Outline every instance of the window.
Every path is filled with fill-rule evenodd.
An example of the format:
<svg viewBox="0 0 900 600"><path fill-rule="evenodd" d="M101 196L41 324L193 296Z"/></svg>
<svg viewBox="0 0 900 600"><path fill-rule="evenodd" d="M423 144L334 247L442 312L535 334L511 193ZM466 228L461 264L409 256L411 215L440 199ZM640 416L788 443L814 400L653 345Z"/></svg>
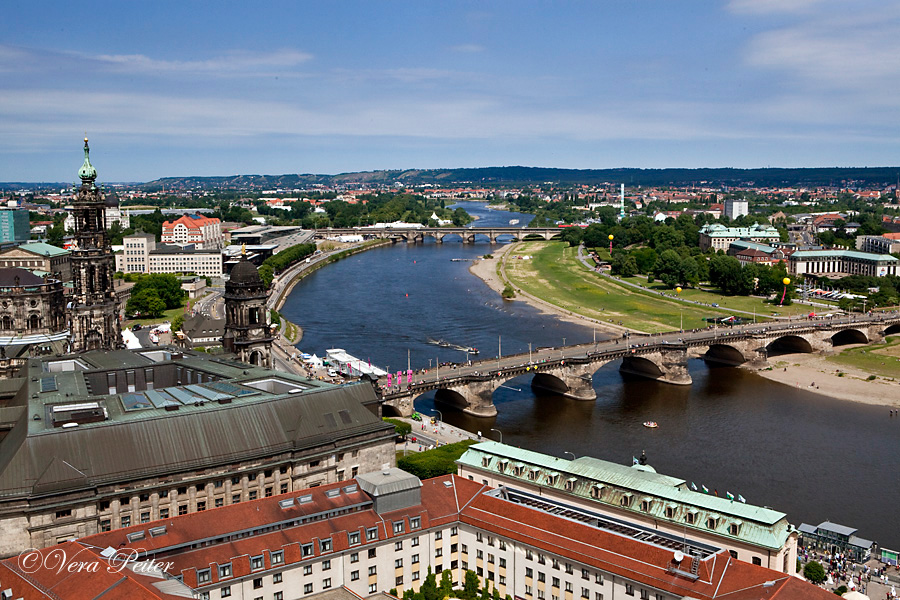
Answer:
<svg viewBox="0 0 900 600"><path fill-rule="evenodd" d="M121 527L126 528L124 527L129 527L131 524L131 520L130 516L122 516L121 519Z"/></svg>
<svg viewBox="0 0 900 600"><path fill-rule="evenodd" d="M573 592L573 584L570 582L566 582L565 584L565 588L566 592Z"/></svg>
<svg viewBox="0 0 900 600"><path fill-rule="evenodd" d="M667 519L672 519L675 517L675 513L676 509L674 506L667 506L665 510L665 514Z"/></svg>
<svg viewBox="0 0 900 600"><path fill-rule="evenodd" d="M455 544L451 544L451 553L456 553L458 550L458 544L454 543Z"/></svg>
<svg viewBox="0 0 900 600"><path fill-rule="evenodd" d="M402 551L403 547L403 544L402 540L400 541L395 542L395 551Z"/></svg>
<svg viewBox="0 0 900 600"><path fill-rule="evenodd" d="M240 502L240 494L233 494L232 497L232 504L236 504Z"/></svg>
<svg viewBox="0 0 900 600"><path fill-rule="evenodd" d="M160 519L165 519L169 518L169 509L167 508L161 508L159 512L160 516Z"/></svg>
<svg viewBox="0 0 900 600"><path fill-rule="evenodd" d="M482 532L476 532L476 541L480 543L483 542L483 537L481 533Z"/></svg>
<svg viewBox="0 0 900 600"><path fill-rule="evenodd" d="M458 535L458 528L457 526L453 526L452 528L451 526L451 536L455 536Z"/></svg>
<svg viewBox="0 0 900 600"><path fill-rule="evenodd" d="M499 540L499 549L502 550L506 550L506 544L505 540Z"/></svg>
<svg viewBox="0 0 900 600"><path fill-rule="evenodd" d="M370 594L378 592L377 591L377 584L373 583L374 584L370 584L368 590Z"/></svg>
<svg viewBox="0 0 900 600"><path fill-rule="evenodd" d="M604 579L603 574L599 573L595 573L595 581L596 583L601 585L604 583Z"/></svg>
<svg viewBox="0 0 900 600"><path fill-rule="evenodd" d="M376 566L373 565L368 568L368 574L369 576L373 576L377 574L377 570Z"/></svg>
<svg viewBox="0 0 900 600"><path fill-rule="evenodd" d="M224 498L219 497L214 499L214 505L216 508L224 506Z"/></svg>
<svg viewBox="0 0 900 600"><path fill-rule="evenodd" d="M178 507L178 515L186 515L188 512L188 506L186 505L181 505L179 506Z"/></svg>
<svg viewBox="0 0 900 600"><path fill-rule="evenodd" d="M729 554L730 554L732 558L737 559L737 555L738 555L737 551L733 550L729 550Z"/></svg>
<svg viewBox="0 0 900 600"><path fill-rule="evenodd" d="M273 576L273 584L277 584L282 583L283 575L280 573L275 573Z"/></svg>
<svg viewBox="0 0 900 600"><path fill-rule="evenodd" d="M481 549L477 549L476 552L476 558L479 559L483 559L483 552Z"/></svg>
<svg viewBox="0 0 900 600"><path fill-rule="evenodd" d="M640 593L640 596L641 600L649 600L649 592L646 590L642 589Z"/></svg>
<svg viewBox="0 0 900 600"><path fill-rule="evenodd" d="M284 561L284 551L279 551L277 552L272 552L270 556L271 556L271 564L273 565L282 564Z"/></svg>
<svg viewBox="0 0 900 600"><path fill-rule="evenodd" d="M376 557L376 548L370 548L368 551L368 558L371 559L377 558Z"/></svg>
<svg viewBox="0 0 900 600"><path fill-rule="evenodd" d="M312 565L305 565L303 570L303 574L308 576L312 574Z"/></svg>
<svg viewBox="0 0 900 600"><path fill-rule="evenodd" d="M376 540L378 539L378 535L377 528L371 528L366 530L366 539L369 541Z"/></svg>
<svg viewBox="0 0 900 600"><path fill-rule="evenodd" d="M494 546L494 538L491 536L488 537L488 543L487 541L488 546Z"/></svg>
<svg viewBox="0 0 900 600"><path fill-rule="evenodd" d="M435 557L437 558L442 557L442 548L436 548L435 551Z"/></svg>
<svg viewBox="0 0 900 600"><path fill-rule="evenodd" d="M395 559L395 568L400 569L402 569L403 565L403 559L401 558L397 558L399 559Z"/></svg>
<svg viewBox="0 0 900 600"><path fill-rule="evenodd" d="M223 588L222 586L220 593L222 598L226 598L231 596L231 591L230 586L224 586Z"/></svg>
<svg viewBox="0 0 900 600"><path fill-rule="evenodd" d="M353 563L357 563L359 560L359 554L360 553L356 552L350 555L350 562Z"/></svg>
<svg viewBox="0 0 900 600"><path fill-rule="evenodd" d="M325 578L322 585L323 589L329 589L331 586L331 578Z"/></svg>
<svg viewBox="0 0 900 600"><path fill-rule="evenodd" d="M761 565L761 558L757 556L756 556L752 558L752 563L755 565ZM734 557L737 558L737 556Z"/></svg>
<svg viewBox="0 0 900 600"><path fill-rule="evenodd" d="M707 519L707 523L706 524L708 529L716 529L718 525L718 519L713 517L711 517Z"/></svg>
<svg viewBox="0 0 900 600"><path fill-rule="evenodd" d="M587 599L589 599L589 589L587 588L582 587L581 590L581 597Z"/></svg>
<svg viewBox="0 0 900 600"><path fill-rule="evenodd" d="M260 554L260 556L255 556L251 557L250 562L251 566L251 570L255 570L262 569L264 565L263 564L263 558Z"/></svg>
<svg viewBox="0 0 900 600"><path fill-rule="evenodd" d="M71 509L68 509L64 510L56 511L55 515L57 519L68 517L72 517L72 513Z"/></svg>
<svg viewBox="0 0 900 600"><path fill-rule="evenodd" d="M411 546L413 547L417 547L419 544L419 538L417 537L415 537L411 539Z"/></svg>
<svg viewBox="0 0 900 600"><path fill-rule="evenodd" d="M538 582L546 582L546 577L545 573L539 571L538 574Z"/></svg>
<svg viewBox="0 0 900 600"><path fill-rule="evenodd" d="M332 548L332 544L330 539L326 539L328 540L320 540L320 548L321 552L330 552Z"/></svg>
<svg viewBox="0 0 900 600"><path fill-rule="evenodd" d="M206 509L206 502L204 501L198 501L197 504L197 511L205 511ZM149 517L149 513L147 513L148 515Z"/></svg>
<svg viewBox="0 0 900 600"><path fill-rule="evenodd" d="M582 569L581 572L582 579L587 580L589 580L589 571L586 569Z"/></svg>
<svg viewBox="0 0 900 600"><path fill-rule="evenodd" d="M210 569L199 570L197 574L198 582L199 584L208 583L211 579L211 574Z"/></svg>
<svg viewBox="0 0 900 600"><path fill-rule="evenodd" d="M404 529L404 523L401 521L397 522L393 522L393 530L395 534L403 533Z"/></svg>
<svg viewBox="0 0 900 600"><path fill-rule="evenodd" d="M499 584L504 585L506 584L506 577L503 575L499 575Z"/></svg>
<svg viewBox="0 0 900 600"><path fill-rule="evenodd" d="M533 590L532 586L528 585L525 585L525 593L527 596L531 596L533 594Z"/></svg>
<svg viewBox="0 0 900 600"><path fill-rule="evenodd" d="M359 570L355 570L351 572L350 577L351 581L358 581L359 579Z"/></svg>
<svg viewBox="0 0 900 600"><path fill-rule="evenodd" d="M414 564L418 564L419 562L419 556L418 554L414 554L411 558L411 563Z"/></svg>
<svg viewBox="0 0 900 600"><path fill-rule="evenodd" d="M545 557L541 554L539 554L538 557L538 564L543 565L546 563Z"/></svg>
<svg viewBox="0 0 900 600"><path fill-rule="evenodd" d="M304 594L309 594L313 592L313 584L311 583L306 583L304 586Z"/></svg>
<svg viewBox="0 0 900 600"><path fill-rule="evenodd" d="M330 560L326 560L322 562L322 570L325 571L330 570L331 566L331 562Z"/></svg>
<svg viewBox="0 0 900 600"><path fill-rule="evenodd" d="M560 568L560 564L558 559L554 558L553 560L552 558L552 567L557 570L561 569Z"/></svg>
<svg viewBox="0 0 900 600"><path fill-rule="evenodd" d="M560 586L560 579L557 577L553 577L552 580L552 587L559 588Z"/></svg>
<svg viewBox="0 0 900 600"><path fill-rule="evenodd" d="M349 543L352 545L359 544L360 542L360 536L359 532L351 532L349 535Z"/></svg>
<svg viewBox="0 0 900 600"><path fill-rule="evenodd" d="M442 531L436 531L434 535L435 535L435 540L441 540L442 538Z"/></svg>
<svg viewBox="0 0 900 600"><path fill-rule="evenodd" d="M506 559L501 557L499 560L499 567L502 568L506 568Z"/></svg>
<svg viewBox="0 0 900 600"><path fill-rule="evenodd" d="M530 549L526 549L525 554L526 559L529 560L533 560L533 553Z"/></svg>
<svg viewBox="0 0 900 600"><path fill-rule="evenodd" d="M412 581L418 581L419 579L419 571L414 571L416 572L413 572L411 577Z"/></svg>
<svg viewBox="0 0 900 600"><path fill-rule="evenodd" d="M103 532L110 531L111 529L111 522L109 519L105 519L100 521L100 531Z"/></svg>
<svg viewBox="0 0 900 600"><path fill-rule="evenodd" d="M568 574L573 574L573 568L571 564L567 563L566 562L565 569L565 573Z"/></svg>
<svg viewBox="0 0 900 600"><path fill-rule="evenodd" d="M313 544L302 544L301 547L301 553L302 557L309 557L313 555Z"/></svg>
<svg viewBox="0 0 900 600"><path fill-rule="evenodd" d="M414 517L410 518L410 528L413 529L417 529L421 526L421 522L420 517Z"/></svg>
<svg viewBox="0 0 900 600"><path fill-rule="evenodd" d="M253 581L253 589L261 589L263 586L263 582L262 578L255 578Z"/></svg>
<svg viewBox="0 0 900 600"><path fill-rule="evenodd" d="M402 575L400 575L395 578L395 585L399 586L403 584L403 579L404 579Z"/></svg>
<svg viewBox="0 0 900 600"><path fill-rule="evenodd" d="M626 583L625 586L626 591L626 595L633 596L635 595L634 588L633 584Z"/></svg>
<svg viewBox="0 0 900 600"><path fill-rule="evenodd" d="M686 522L689 524L694 524L695 522L696 517L696 513L694 512L688 512L685 516Z"/></svg>
<svg viewBox="0 0 900 600"><path fill-rule="evenodd" d="M533 578L533 569L530 567L526 567L525 572L525 577L528 578Z"/></svg>
<svg viewBox="0 0 900 600"><path fill-rule="evenodd" d="M283 592L281 591L276 591L273 596L273 600L283 600Z"/></svg>
<svg viewBox="0 0 900 600"><path fill-rule="evenodd" d="M603 595L601 592L595 592L595 600L604 600L604 596Z"/></svg>
<svg viewBox="0 0 900 600"><path fill-rule="evenodd" d="M494 557L494 555L489 553L488 556L487 561L489 564L493 564L495 562Z"/></svg>
<svg viewBox="0 0 900 600"><path fill-rule="evenodd" d="M222 578L226 577L230 577L232 572L231 567L231 563L227 563L219 566L219 577Z"/></svg>
<svg viewBox="0 0 900 600"><path fill-rule="evenodd" d="M461 549L462 553L466 553L468 552L467 545L465 544L461 544Z"/></svg>
<svg viewBox="0 0 900 600"><path fill-rule="evenodd" d="M729 525L729 531L730 535L737 536L739 533L740 529L740 525L733 523Z"/></svg>
<svg viewBox="0 0 900 600"><path fill-rule="evenodd" d="M250 490L248 496L249 494L249 500L256 500L257 498L258 492L255 490Z"/></svg>

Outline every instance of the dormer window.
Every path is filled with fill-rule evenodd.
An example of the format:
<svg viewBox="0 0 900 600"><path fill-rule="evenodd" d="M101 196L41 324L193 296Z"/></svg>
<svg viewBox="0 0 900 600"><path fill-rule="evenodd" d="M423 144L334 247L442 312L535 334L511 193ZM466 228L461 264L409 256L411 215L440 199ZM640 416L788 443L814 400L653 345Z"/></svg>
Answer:
<svg viewBox="0 0 900 600"><path fill-rule="evenodd" d="M706 524L708 529L716 529L718 525L718 518L713 517L709 517L711 518L708 518Z"/></svg>
<svg viewBox="0 0 900 600"><path fill-rule="evenodd" d="M648 499L644 499L641 503L641 510L645 512L649 512L651 508L652 502L652 501Z"/></svg>
<svg viewBox="0 0 900 600"><path fill-rule="evenodd" d="M741 523L739 522L734 522L729 525L729 534L733 536L735 536L739 535L741 527Z"/></svg>
<svg viewBox="0 0 900 600"><path fill-rule="evenodd" d="M667 505L665 511L666 518L670 519L674 519L675 517L676 507L671 505Z"/></svg>
<svg viewBox="0 0 900 600"><path fill-rule="evenodd" d="M623 507L628 507L631 505L632 499L632 495L629 493L625 493L627 494L623 494L620 500L620 505Z"/></svg>
<svg viewBox="0 0 900 600"><path fill-rule="evenodd" d="M686 522L691 525L695 524L697 512L693 510L687 513L685 517Z"/></svg>
<svg viewBox="0 0 900 600"><path fill-rule="evenodd" d="M597 499L601 499L602 497L604 486L599 484L595 484L591 486L590 494L592 498Z"/></svg>
<svg viewBox="0 0 900 600"><path fill-rule="evenodd" d="M577 482L576 478L570 478L566 480L565 489L567 491L574 491L576 480Z"/></svg>

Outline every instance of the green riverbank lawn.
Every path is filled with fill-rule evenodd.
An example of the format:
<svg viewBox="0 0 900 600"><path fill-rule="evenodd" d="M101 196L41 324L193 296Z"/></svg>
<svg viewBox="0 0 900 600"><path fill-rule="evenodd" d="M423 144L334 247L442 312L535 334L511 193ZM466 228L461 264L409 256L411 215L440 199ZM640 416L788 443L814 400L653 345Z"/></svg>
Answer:
<svg viewBox="0 0 900 600"><path fill-rule="evenodd" d="M758 299L730 297L724 297L725 309L680 302L674 298L660 296L652 291L637 289L589 270L578 260L577 249L562 242L523 242L506 254L504 268L506 277L517 288L567 311L595 319L614 322L639 331L652 332L670 331L681 327L689 329L706 327L705 317L732 315L728 308L745 310L752 313L755 305L760 315L770 315L773 307ZM686 288L682 293L685 298L709 304L715 303L724 304L722 295ZM776 307L780 314L804 314L808 307ZM520 259L521 256L532 256L529 260ZM634 279L644 284L646 280Z"/></svg>
<svg viewBox="0 0 900 600"><path fill-rule="evenodd" d="M900 336L889 336L884 344L865 346L847 349L834 356L830 356L827 360L838 368L842 366L855 368L882 377L900 379Z"/></svg>

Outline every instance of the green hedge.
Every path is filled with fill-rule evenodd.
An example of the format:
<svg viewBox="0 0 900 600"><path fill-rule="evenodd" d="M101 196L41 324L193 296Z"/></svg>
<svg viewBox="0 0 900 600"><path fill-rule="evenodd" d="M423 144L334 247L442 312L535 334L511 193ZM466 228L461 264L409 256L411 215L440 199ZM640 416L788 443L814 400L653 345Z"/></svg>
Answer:
<svg viewBox="0 0 900 600"><path fill-rule="evenodd" d="M474 440L466 440L460 442L449 444L425 451L411 454L397 460L397 466L401 469L415 475L421 479L426 479L442 475L456 473L457 467L455 463L470 445L478 442Z"/></svg>

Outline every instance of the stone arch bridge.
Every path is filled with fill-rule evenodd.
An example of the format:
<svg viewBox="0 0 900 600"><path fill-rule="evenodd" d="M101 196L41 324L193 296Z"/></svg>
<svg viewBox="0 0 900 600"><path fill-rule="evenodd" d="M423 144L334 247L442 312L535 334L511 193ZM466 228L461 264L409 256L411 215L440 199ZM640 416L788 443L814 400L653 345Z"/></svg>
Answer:
<svg viewBox="0 0 900 600"><path fill-rule="evenodd" d="M435 401L473 415L488 417L498 413L491 399L495 390L515 377L532 374L532 388L574 399L590 401L597 399L591 380L595 371L609 362L621 360L620 371L676 385L688 385L692 382L687 366L688 359L696 358L731 366L749 364L759 367L765 366L771 357L795 353L827 353L840 345L877 343L884 340L885 335L900 334L900 313L867 317L831 319L827 321L789 321L653 335L633 335L615 340L547 349L434 370L418 377L409 385L387 387L385 379L375 384L381 393L383 404L402 416L412 415L414 398L425 392L436 390Z"/></svg>
<svg viewBox="0 0 900 600"><path fill-rule="evenodd" d="M493 227L489 228L467 227L431 227L409 228L357 228L335 228L319 229L315 231L315 237L320 239L343 236L359 235L368 238L389 239L395 242L405 242L411 244L424 241L424 237L433 237L437 243L443 243L446 237L459 238L464 244L475 243L477 236L486 236L491 243L497 243L500 237L517 241L521 241L526 237L537 239L550 240L566 231L558 228Z"/></svg>

